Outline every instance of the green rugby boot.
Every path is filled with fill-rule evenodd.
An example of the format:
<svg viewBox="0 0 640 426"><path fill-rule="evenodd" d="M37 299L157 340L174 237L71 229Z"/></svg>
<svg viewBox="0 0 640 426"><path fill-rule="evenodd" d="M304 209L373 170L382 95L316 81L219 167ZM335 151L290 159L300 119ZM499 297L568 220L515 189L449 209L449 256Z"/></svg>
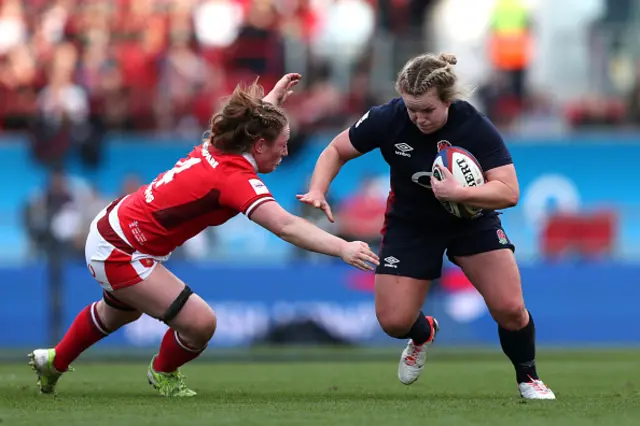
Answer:
<svg viewBox="0 0 640 426"><path fill-rule="evenodd" d="M51 348L52 349L37 349L28 355L30 359L29 364L36 373L38 378L37 384L42 394L47 394L54 393L56 384L63 373L56 370L53 364L56 354L55 349ZM69 368L70 372L73 369Z"/></svg>
<svg viewBox="0 0 640 426"><path fill-rule="evenodd" d="M156 372L153 367L156 356L153 357L149 366L147 375L149 384L154 388L162 395L168 397L189 397L198 394L187 387L184 382L184 375L177 370L170 373Z"/></svg>

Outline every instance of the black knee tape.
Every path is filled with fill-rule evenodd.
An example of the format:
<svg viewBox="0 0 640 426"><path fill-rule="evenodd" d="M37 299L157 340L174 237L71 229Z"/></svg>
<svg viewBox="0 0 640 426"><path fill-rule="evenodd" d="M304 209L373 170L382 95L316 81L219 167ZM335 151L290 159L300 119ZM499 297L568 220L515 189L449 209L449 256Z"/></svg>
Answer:
<svg viewBox="0 0 640 426"><path fill-rule="evenodd" d="M163 316L162 322L167 323L176 317L183 307L189 298L194 292L187 285L172 303L167 310Z"/></svg>
<svg viewBox="0 0 640 426"><path fill-rule="evenodd" d="M122 302L114 296L106 291L103 291L103 299L106 305L117 310L131 312L137 310L129 306L123 302Z"/></svg>

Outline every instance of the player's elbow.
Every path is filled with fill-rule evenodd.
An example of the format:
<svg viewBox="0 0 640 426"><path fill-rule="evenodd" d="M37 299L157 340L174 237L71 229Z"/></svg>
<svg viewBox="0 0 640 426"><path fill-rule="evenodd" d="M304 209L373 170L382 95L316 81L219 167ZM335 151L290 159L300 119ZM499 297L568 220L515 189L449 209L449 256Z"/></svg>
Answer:
<svg viewBox="0 0 640 426"><path fill-rule="evenodd" d="M509 208L514 207L518 204L519 200L519 189L518 185L508 181L500 180L501 185L496 185L496 195L498 194L501 201L502 206L499 208Z"/></svg>
<svg viewBox="0 0 640 426"><path fill-rule="evenodd" d="M325 148L321 154L321 156L325 158L330 162L339 165L343 165L347 160L343 159L337 146L333 142Z"/></svg>
<svg viewBox="0 0 640 426"><path fill-rule="evenodd" d="M332 159L332 161L342 166L349 161L361 155L353 146L349 137L349 131L345 130L335 137L327 147L325 148L324 153Z"/></svg>
<svg viewBox="0 0 640 426"><path fill-rule="evenodd" d="M519 200L519 192L511 189L505 194L505 204L506 204L505 208L509 208L514 207L518 204Z"/></svg>
<svg viewBox="0 0 640 426"><path fill-rule="evenodd" d="M276 225L272 231L276 236L285 241L290 242L296 235L296 230L297 228L296 223L298 218L293 215L289 214L286 218L284 218Z"/></svg>
<svg viewBox="0 0 640 426"><path fill-rule="evenodd" d="M295 231L295 227L296 217L282 208L275 202L265 202L258 206L252 214L250 219L252 220L278 237L287 241Z"/></svg>
<svg viewBox="0 0 640 426"><path fill-rule="evenodd" d="M280 224L271 231L278 237L283 240L288 241L288 236L289 238L291 234L290 227L284 224Z"/></svg>

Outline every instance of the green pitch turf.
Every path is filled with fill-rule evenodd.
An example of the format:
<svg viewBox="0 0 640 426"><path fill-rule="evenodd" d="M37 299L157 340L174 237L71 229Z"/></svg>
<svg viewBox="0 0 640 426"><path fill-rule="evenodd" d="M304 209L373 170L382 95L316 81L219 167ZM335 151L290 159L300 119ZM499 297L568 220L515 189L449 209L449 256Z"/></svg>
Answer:
<svg viewBox="0 0 640 426"><path fill-rule="evenodd" d="M188 384L200 394L190 399L167 399L158 395L146 383L147 363L143 360L132 363L95 362L75 363L76 371L66 375L59 384L58 396L38 395L35 386L35 376L25 364L7 363L0 365L0 426L76 426L107 425L111 426L164 425L194 426L205 425L364 425L456 425L518 425L581 425L640 425L640 351L603 351L541 352L538 362L542 377L557 394L557 401L524 401L519 397L513 379L512 368L500 353L462 353L458 351L435 351L420 380L410 386L401 385L396 378L396 356L371 361L354 353L350 360L322 361L255 362L240 359L235 362L205 359L184 368Z"/></svg>

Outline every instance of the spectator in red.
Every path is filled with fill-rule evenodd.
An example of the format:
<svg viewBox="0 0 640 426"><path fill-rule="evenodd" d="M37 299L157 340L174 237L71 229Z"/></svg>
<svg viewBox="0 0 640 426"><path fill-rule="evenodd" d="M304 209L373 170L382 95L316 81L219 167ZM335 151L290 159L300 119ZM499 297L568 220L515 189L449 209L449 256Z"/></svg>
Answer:
<svg viewBox="0 0 640 426"><path fill-rule="evenodd" d="M381 181L372 176L363 179L359 188L354 192L352 196L343 202L338 209L336 221L339 227L338 234L345 238L357 238L367 243L372 247L376 247L380 244L381 231L384 224L384 217L386 209L386 190L378 183Z"/></svg>

